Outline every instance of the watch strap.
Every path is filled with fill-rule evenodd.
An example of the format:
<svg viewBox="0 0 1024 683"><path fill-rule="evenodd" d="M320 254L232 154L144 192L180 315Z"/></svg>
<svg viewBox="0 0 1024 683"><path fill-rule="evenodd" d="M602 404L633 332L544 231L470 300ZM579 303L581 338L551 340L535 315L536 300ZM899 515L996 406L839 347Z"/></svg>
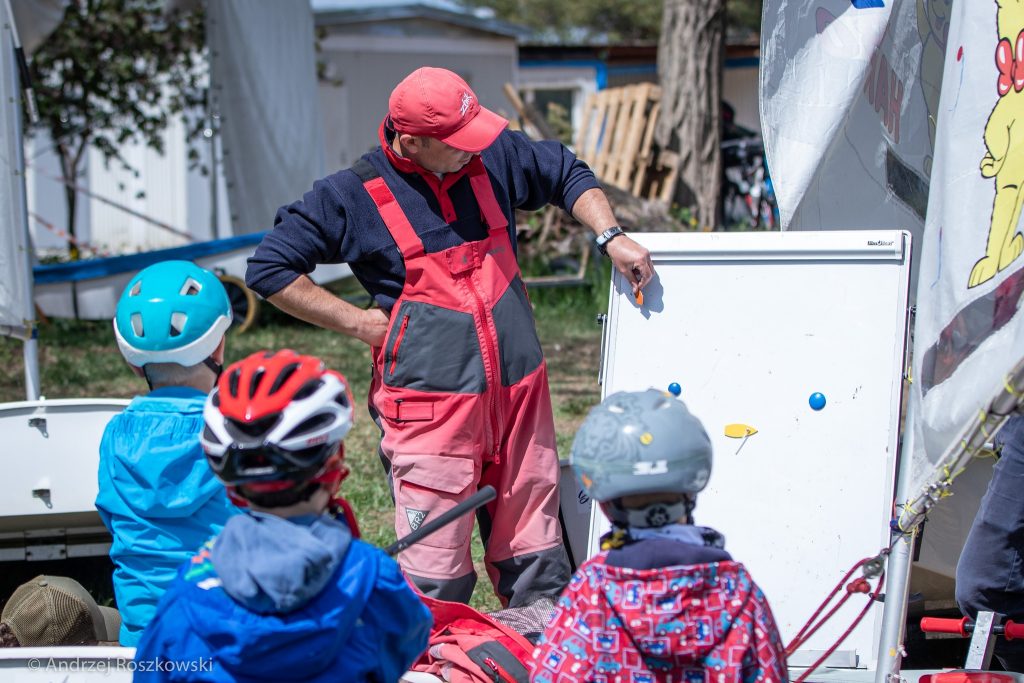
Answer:
<svg viewBox="0 0 1024 683"><path fill-rule="evenodd" d="M617 236L625 234L623 229L619 226L613 226L600 234L595 241L598 248L602 254L607 255L606 245Z"/></svg>

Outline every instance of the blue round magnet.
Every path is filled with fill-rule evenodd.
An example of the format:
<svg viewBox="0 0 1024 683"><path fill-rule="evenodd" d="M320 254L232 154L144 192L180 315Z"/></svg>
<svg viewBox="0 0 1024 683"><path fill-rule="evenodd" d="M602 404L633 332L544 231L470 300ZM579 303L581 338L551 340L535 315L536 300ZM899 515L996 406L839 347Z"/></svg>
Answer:
<svg viewBox="0 0 1024 683"><path fill-rule="evenodd" d="M668 391L676 397L680 396L681 392L681 387L679 383L674 382L669 384Z"/></svg>
<svg viewBox="0 0 1024 683"><path fill-rule="evenodd" d="M814 392L809 398L809 404L812 409L816 411L822 410L826 404L826 397L821 392Z"/></svg>

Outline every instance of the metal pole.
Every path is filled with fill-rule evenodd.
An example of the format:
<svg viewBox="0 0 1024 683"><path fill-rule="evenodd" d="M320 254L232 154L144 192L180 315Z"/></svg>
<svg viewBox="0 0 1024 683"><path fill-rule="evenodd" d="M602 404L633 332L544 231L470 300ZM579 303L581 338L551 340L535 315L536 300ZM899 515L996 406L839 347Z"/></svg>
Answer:
<svg viewBox="0 0 1024 683"><path fill-rule="evenodd" d="M916 525L907 533L894 526L891 534L895 541L887 561L884 609L876 662L875 683L883 683L898 680L902 661L906 614L908 606L909 586L912 564L912 553L918 527ZM896 501L907 501L912 483L912 466L914 447L915 401L911 400L904 424L911 427L900 454Z"/></svg>
<svg viewBox="0 0 1024 683"><path fill-rule="evenodd" d="M27 197L21 111L16 97L10 102L2 103L13 108L14 137L12 144L14 155L14 165L13 172L18 179L18 190L21 202L20 213L20 225L14 227L21 231L25 265L23 276L23 286L26 298L24 304L28 316L24 322L26 335L23 345L24 369L27 400L37 400L40 395L37 344L37 330L34 312L33 284L28 223ZM7 14L6 28L10 31L12 42L16 52L16 58L10 61L14 84L18 90L29 86L22 80L22 75L27 74L23 54L18 60L17 56L21 49L9 0L5 0L5 10ZM34 111L35 103L30 100L29 109ZM26 92L26 98L30 98L31 93Z"/></svg>
<svg viewBox="0 0 1024 683"><path fill-rule="evenodd" d="M38 400L40 396L39 374L38 363L38 341L36 337L36 327L33 325L31 338L25 340L23 344L24 369L26 388L26 399L31 401Z"/></svg>
<svg viewBox="0 0 1024 683"><path fill-rule="evenodd" d="M219 131L219 103L218 96L215 90L213 61L215 57L215 49L213 40L215 19L212 14L212 4L208 0L205 4L205 33L208 61L207 114L208 125L203 134L209 139L210 169L210 213L211 236L215 240L221 238L219 223L219 173L217 147L217 143Z"/></svg>

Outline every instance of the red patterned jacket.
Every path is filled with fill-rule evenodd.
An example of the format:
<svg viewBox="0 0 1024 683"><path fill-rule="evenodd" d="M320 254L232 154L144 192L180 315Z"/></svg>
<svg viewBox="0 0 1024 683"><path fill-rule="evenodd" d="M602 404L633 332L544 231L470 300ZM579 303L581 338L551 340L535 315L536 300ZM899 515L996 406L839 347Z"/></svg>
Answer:
<svg viewBox="0 0 1024 683"><path fill-rule="evenodd" d="M728 562L649 569L632 569L605 565L606 553L601 553L582 565L559 600L555 613L533 655L534 669L530 680L536 683L652 683L656 682L785 683L788 679L783 646L767 600L740 562Z"/></svg>

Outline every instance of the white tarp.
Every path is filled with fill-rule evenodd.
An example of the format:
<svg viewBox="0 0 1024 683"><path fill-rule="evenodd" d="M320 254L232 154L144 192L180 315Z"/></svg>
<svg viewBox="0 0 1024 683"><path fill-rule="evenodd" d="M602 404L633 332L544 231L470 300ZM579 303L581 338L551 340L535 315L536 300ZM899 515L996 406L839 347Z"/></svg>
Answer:
<svg viewBox="0 0 1024 683"><path fill-rule="evenodd" d="M992 399L1007 373L1024 354L1024 319L1019 312L1024 285L1024 238L1019 231L1024 181L1024 125L1015 119L1024 116L1024 9L1014 2L999 10L995 2L974 0L957 2L952 12L939 114L926 227L919 272L914 368L911 398L916 413L913 492L932 477L933 465L971 417Z"/></svg>
<svg viewBox="0 0 1024 683"><path fill-rule="evenodd" d="M316 71L313 14L308 0L222 0L207 3L215 106L220 115L224 165L234 235L271 229L277 207L300 198L324 172L323 140Z"/></svg>
<svg viewBox="0 0 1024 683"><path fill-rule="evenodd" d="M14 45L10 18L7 13L7 4L0 1L0 94L0 227L0 295L0 330L18 335L24 334L27 321L34 318L29 281L30 260L27 253L26 202L20 128L20 110L21 96L17 79L17 66L14 56Z"/></svg>
<svg viewBox="0 0 1024 683"><path fill-rule="evenodd" d="M919 245L927 201L933 129L940 86L948 12L951 0L925 0L894 3L889 0L779 0L765 4L760 83L763 136L784 229L909 229Z"/></svg>

